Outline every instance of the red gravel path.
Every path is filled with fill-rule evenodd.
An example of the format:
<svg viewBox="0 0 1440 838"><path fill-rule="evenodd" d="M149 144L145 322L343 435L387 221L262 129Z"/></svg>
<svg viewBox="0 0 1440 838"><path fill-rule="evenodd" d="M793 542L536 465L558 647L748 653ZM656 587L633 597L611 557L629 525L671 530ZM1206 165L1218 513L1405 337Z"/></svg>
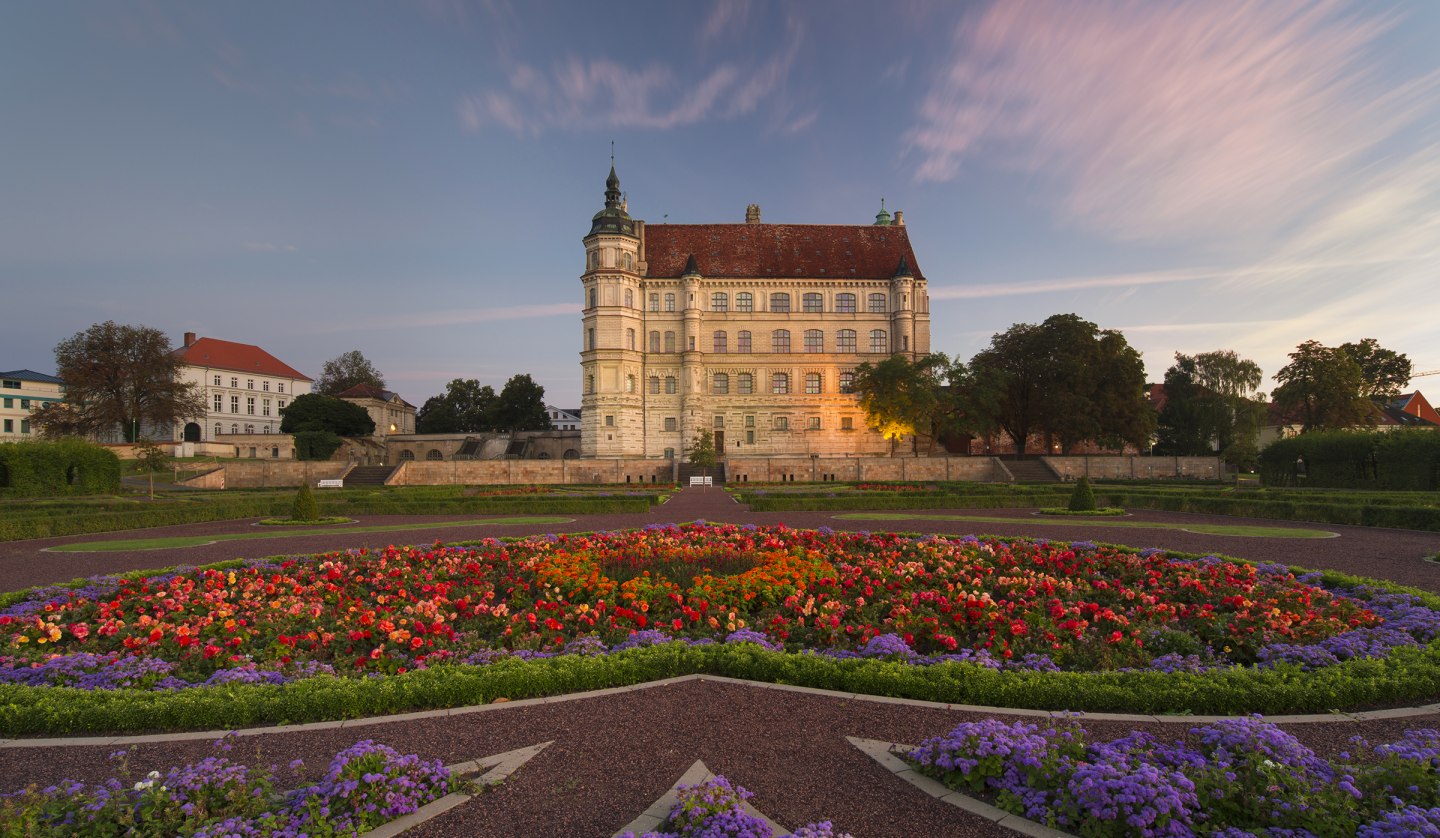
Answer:
<svg viewBox="0 0 1440 838"><path fill-rule="evenodd" d="M1013 834L928 797L875 764L845 741L845 735L914 743L978 716L969 713L866 702L710 682L692 682L617 695L453 717L246 738L237 743L232 758L282 765L303 757L312 776L322 771L330 755L362 738L376 738L402 750L453 763L554 739L554 743L497 790L483 795L417 830L421 836L608 836L648 807L697 759L756 793L752 803L789 828L825 818L858 836L982 835ZM40 552L52 544L138 537L137 531L0 544L0 587L11 590L88 575L184 563L194 565L231 558L314 552L350 547L567 531L602 530L695 520L833 528L918 530L959 534L973 532L1101 541L1239 556L1380 577L1440 592L1440 567L1420 560L1440 549L1440 534L1366 528L1295 524L1340 533L1333 539L1282 539L1200 535L1171 530L1089 528L1083 523L1041 526L1024 510L975 510L976 515L1015 517L1015 524L970 524L963 522L837 521L831 513L750 513L718 489L688 489L648 514L580 516L570 525L452 527L396 533L350 534L335 529L312 536L221 543L205 547L125 553L61 554ZM0 750L0 791L69 777L94 780L108 775L107 746ZM1440 716L1395 721L1296 725L1290 730L1323 753L1339 750L1357 733L1381 742L1413 727L1440 727ZM139 746L130 761L139 773L203 757L212 751L205 741ZM1135 520L1287 526L1283 522L1139 511ZM250 531L247 520L145 530L144 537ZM447 520L441 517L379 516L364 518L364 525ZM1091 723L1086 726L1102 737L1144 725ZM1182 736L1189 725L1148 725L1158 737Z"/></svg>

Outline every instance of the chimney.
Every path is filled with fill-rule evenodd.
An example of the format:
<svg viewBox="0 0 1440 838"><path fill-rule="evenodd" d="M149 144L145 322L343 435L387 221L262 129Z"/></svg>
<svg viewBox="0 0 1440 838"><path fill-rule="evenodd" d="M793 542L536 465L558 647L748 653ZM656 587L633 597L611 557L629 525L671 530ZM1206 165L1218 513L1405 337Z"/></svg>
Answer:
<svg viewBox="0 0 1440 838"><path fill-rule="evenodd" d="M746 224L758 224L761 220L760 205L752 203L747 206L746 211Z"/></svg>
<svg viewBox="0 0 1440 838"><path fill-rule="evenodd" d="M897 210L895 213L893 222L895 226L905 226L903 211Z"/></svg>
<svg viewBox="0 0 1440 838"><path fill-rule="evenodd" d="M184 347L188 347L196 342L196 333L192 332L184 332Z"/></svg>

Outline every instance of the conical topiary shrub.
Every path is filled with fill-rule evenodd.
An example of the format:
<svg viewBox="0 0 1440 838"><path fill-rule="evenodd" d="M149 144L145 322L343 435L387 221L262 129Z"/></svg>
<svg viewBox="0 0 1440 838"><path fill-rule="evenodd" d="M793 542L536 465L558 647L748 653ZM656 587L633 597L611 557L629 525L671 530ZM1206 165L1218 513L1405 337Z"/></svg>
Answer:
<svg viewBox="0 0 1440 838"><path fill-rule="evenodd" d="M319 519L319 512L316 500L308 484L301 483L294 500L291 518L297 521L314 521Z"/></svg>
<svg viewBox="0 0 1440 838"><path fill-rule="evenodd" d="M1068 509L1073 512L1092 512L1097 510L1097 505L1095 497L1087 478L1082 476L1076 485L1069 500Z"/></svg>

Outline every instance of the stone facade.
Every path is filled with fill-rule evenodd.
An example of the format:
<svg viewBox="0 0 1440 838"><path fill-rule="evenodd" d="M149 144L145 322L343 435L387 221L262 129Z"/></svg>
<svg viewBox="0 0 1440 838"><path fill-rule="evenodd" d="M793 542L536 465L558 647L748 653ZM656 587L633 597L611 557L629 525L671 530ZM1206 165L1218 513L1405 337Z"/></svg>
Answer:
<svg viewBox="0 0 1440 838"><path fill-rule="evenodd" d="M855 366L900 353L913 359L931 351L927 281L919 269L905 229L882 210L874 225L788 225L760 223L758 207L750 207L745 224L653 225L629 217L612 167L604 209L596 215L584 244L581 457L681 458L700 430L712 430L725 457L886 454L891 445L866 426L864 413L846 387Z"/></svg>
<svg viewBox="0 0 1440 838"><path fill-rule="evenodd" d="M207 413L176 424L172 437L174 441L239 443L225 437L279 434L280 412L295 396L311 393L311 379L257 346L203 337L187 331L182 348L176 351L185 363L180 379L194 385L204 395Z"/></svg>
<svg viewBox="0 0 1440 838"><path fill-rule="evenodd" d="M362 383L339 393L336 397L364 408L375 425L373 437L382 442L391 435L415 433L417 409L394 392Z"/></svg>

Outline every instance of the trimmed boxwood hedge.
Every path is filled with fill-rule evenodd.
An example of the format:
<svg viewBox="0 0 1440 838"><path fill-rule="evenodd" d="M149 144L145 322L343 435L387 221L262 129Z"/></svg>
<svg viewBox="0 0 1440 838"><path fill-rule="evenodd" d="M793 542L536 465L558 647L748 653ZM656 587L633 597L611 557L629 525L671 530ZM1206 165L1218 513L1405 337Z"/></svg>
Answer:
<svg viewBox="0 0 1440 838"><path fill-rule="evenodd" d="M707 674L873 695L1017 708L1170 714L1313 713L1430 701L1440 692L1440 640L1422 648L1396 648L1385 659L1356 659L1307 673L1290 664L1269 670L1225 670L1199 674L1140 671L1092 673L997 672L969 664L912 665L884 660L838 660L817 654L772 652L751 644L718 644L694 647L673 643L598 657L568 656L531 661L506 660L482 667L455 665L378 678L321 677L279 686L234 684L174 691L135 690L87 691L77 689L0 685L0 735L15 736L209 729L334 720L486 703L496 698L521 699L642 683L685 674ZM1321 576L1328 585L1368 585L1417 595L1426 607L1440 608L1440 597L1411 588L1327 571ZM26 592L0 594L0 608L22 599ZM226 569L244 564L234 560L211 566Z"/></svg>
<svg viewBox="0 0 1440 838"><path fill-rule="evenodd" d="M1429 491L1440 489L1440 434L1428 429L1406 429L1387 432L1359 431L1314 432L1276 441L1261 451L1259 457L1260 472L1265 485ZM1302 473L1296 464L1301 458L1305 465Z"/></svg>
<svg viewBox="0 0 1440 838"><path fill-rule="evenodd" d="M0 444L0 497L40 497L105 494L120 491L121 470L118 457L111 451L101 446L78 439L63 439L51 441L37 440Z"/></svg>

